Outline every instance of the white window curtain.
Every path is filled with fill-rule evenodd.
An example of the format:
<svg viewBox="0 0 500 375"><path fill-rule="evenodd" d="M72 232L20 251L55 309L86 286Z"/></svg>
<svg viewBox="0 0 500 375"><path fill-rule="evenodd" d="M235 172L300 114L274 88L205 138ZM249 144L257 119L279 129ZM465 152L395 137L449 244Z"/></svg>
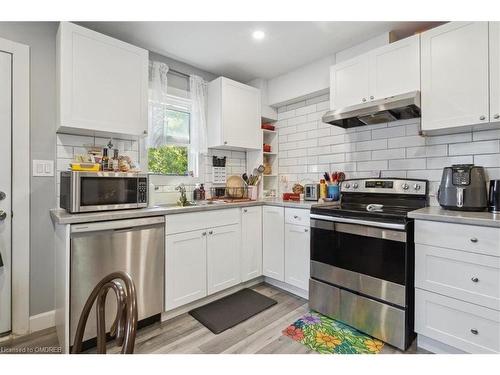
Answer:
<svg viewBox="0 0 500 375"><path fill-rule="evenodd" d="M200 158L204 155L208 153L207 142L207 105L208 89L207 82L203 80L203 78L196 75L190 75L189 84L190 82L191 112L190 137L190 150L191 156L190 160L191 166L195 176L199 176L200 168Z"/></svg>
<svg viewBox="0 0 500 375"><path fill-rule="evenodd" d="M156 147L161 146L166 138L164 123L167 98L167 75L169 68L167 64L156 61L149 61L149 79L150 103L148 113L149 117L148 140L148 147Z"/></svg>

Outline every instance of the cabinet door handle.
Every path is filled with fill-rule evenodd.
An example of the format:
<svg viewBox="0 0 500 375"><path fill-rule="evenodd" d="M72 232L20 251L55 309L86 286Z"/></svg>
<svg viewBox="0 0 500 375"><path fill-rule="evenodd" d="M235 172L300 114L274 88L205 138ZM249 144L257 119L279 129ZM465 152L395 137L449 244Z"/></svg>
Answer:
<svg viewBox="0 0 500 375"><path fill-rule="evenodd" d="M480 280L476 277L472 277L471 280L472 282L476 283Z"/></svg>
<svg viewBox="0 0 500 375"><path fill-rule="evenodd" d="M500 118L500 114L495 114L494 117L494 119L499 119Z"/></svg>
<svg viewBox="0 0 500 375"><path fill-rule="evenodd" d="M293 216L294 219L298 219L298 216L296 215Z"/></svg>
<svg viewBox="0 0 500 375"><path fill-rule="evenodd" d="M469 239L471 240L470 241L473 243L477 243L478 241L478 239L474 237Z"/></svg>
<svg viewBox="0 0 500 375"><path fill-rule="evenodd" d="M481 121L486 119L487 118L483 115L479 117L481 118L480 119Z"/></svg>
<svg viewBox="0 0 500 375"><path fill-rule="evenodd" d="M370 99L373 100L374 98L373 94L371 97L370 95Z"/></svg>
<svg viewBox="0 0 500 375"><path fill-rule="evenodd" d="M223 142L224 144L225 145L229 142L225 141Z"/></svg>
<svg viewBox="0 0 500 375"><path fill-rule="evenodd" d="M308 232L310 230L306 228L305 227L304 232Z"/></svg>
<svg viewBox="0 0 500 375"><path fill-rule="evenodd" d="M366 102L366 98L362 98L362 102Z"/></svg>
<svg viewBox="0 0 500 375"><path fill-rule="evenodd" d="M213 234L213 231L209 231L208 234L211 235Z"/></svg>
<svg viewBox="0 0 500 375"><path fill-rule="evenodd" d="M472 334L477 335L478 335L478 330L474 328L473 328L470 330Z"/></svg>
<svg viewBox="0 0 500 375"><path fill-rule="evenodd" d="M202 232L202 236L206 236L207 234L207 232Z"/></svg>
<svg viewBox="0 0 500 375"><path fill-rule="evenodd" d="M246 213L247 211L247 209L242 210Z"/></svg>

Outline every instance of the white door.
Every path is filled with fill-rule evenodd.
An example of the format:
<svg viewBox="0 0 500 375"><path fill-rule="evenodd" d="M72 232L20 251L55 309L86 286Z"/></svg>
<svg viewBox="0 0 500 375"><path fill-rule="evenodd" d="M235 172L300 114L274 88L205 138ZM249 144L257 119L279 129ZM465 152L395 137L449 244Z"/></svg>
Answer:
<svg viewBox="0 0 500 375"><path fill-rule="evenodd" d="M490 122L500 122L500 22L489 22L489 38L490 68Z"/></svg>
<svg viewBox="0 0 500 375"><path fill-rule="evenodd" d="M240 283L240 236L241 236L239 223L226 226L209 229L207 239L207 284L208 294L215 293Z"/></svg>
<svg viewBox="0 0 500 375"><path fill-rule="evenodd" d="M200 231L196 231L171 235L166 236L166 253L165 278L166 282L165 297L166 310L172 309L207 296L206 279L206 244L207 230Z"/></svg>
<svg viewBox="0 0 500 375"><path fill-rule="evenodd" d="M11 133L12 129L11 102L12 80L11 81L12 63L12 56L11 54L0 51L0 148L1 152L0 173L0 275L0 334L7 332L11 330Z"/></svg>
<svg viewBox="0 0 500 375"><path fill-rule="evenodd" d="M262 207L250 207L242 209L242 217L241 224L242 228L241 257L241 273L243 282L262 275Z"/></svg>
<svg viewBox="0 0 500 375"><path fill-rule="evenodd" d="M488 22L451 22L421 34L421 78L422 130L438 130L484 123L488 123L489 117L488 26Z"/></svg>
<svg viewBox="0 0 500 375"><path fill-rule="evenodd" d="M263 206L263 273L264 275L280 281L284 281L284 207Z"/></svg>
<svg viewBox="0 0 500 375"><path fill-rule="evenodd" d="M370 100L376 100L403 93L420 90L420 35L413 36L374 50L371 54L370 63L370 77L371 81L370 88Z"/></svg>
<svg viewBox="0 0 500 375"><path fill-rule="evenodd" d="M285 282L307 291L308 287L310 270L310 231L308 227L301 226L297 225L287 224L285 226Z"/></svg>
<svg viewBox="0 0 500 375"><path fill-rule="evenodd" d="M250 149L260 149L262 146L262 131L260 131L261 117L260 110L261 102L259 89L225 78L222 79L222 119L223 129L222 134L224 145L227 146L238 147Z"/></svg>
<svg viewBox="0 0 500 375"><path fill-rule="evenodd" d="M369 74L369 58L366 54L332 66L330 72L330 107L332 110L342 108L356 104L360 104L369 100L369 87L370 83Z"/></svg>

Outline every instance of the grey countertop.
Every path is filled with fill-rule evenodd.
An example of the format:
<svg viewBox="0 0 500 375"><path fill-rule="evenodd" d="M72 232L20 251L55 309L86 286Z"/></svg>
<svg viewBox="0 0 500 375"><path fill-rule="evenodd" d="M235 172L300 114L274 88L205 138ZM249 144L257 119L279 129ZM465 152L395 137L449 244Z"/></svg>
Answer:
<svg viewBox="0 0 500 375"><path fill-rule="evenodd" d="M442 209L441 207L428 207L409 212L408 216L415 219L463 224L486 226L500 228L500 214L495 214L488 212L478 212L456 211Z"/></svg>
<svg viewBox="0 0 500 375"><path fill-rule="evenodd" d="M90 222L114 220L166 215L213 210L243 207L258 206L266 205L271 206L277 206L295 208L309 209L318 202L304 201L297 202L291 201L285 201L276 198L274 199L267 199L256 201L252 201L232 203L225 203L203 204L194 206L182 207L174 205L162 205L149 208L124 210L83 213L72 214L62 209L54 209L50 210L50 215L54 224L73 224Z"/></svg>

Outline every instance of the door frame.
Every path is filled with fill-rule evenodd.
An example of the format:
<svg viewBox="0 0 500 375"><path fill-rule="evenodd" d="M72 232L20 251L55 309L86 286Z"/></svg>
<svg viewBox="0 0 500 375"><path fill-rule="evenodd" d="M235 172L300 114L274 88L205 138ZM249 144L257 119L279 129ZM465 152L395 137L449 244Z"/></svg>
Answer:
<svg viewBox="0 0 500 375"><path fill-rule="evenodd" d="M12 148L12 239L11 247L12 271L12 286L11 290L12 302L12 313L11 332L16 335L29 334L29 325L30 257L30 179L31 173L30 162L31 158L30 149L30 50L28 46L0 38L0 50L12 54L12 144L16 146Z"/></svg>

